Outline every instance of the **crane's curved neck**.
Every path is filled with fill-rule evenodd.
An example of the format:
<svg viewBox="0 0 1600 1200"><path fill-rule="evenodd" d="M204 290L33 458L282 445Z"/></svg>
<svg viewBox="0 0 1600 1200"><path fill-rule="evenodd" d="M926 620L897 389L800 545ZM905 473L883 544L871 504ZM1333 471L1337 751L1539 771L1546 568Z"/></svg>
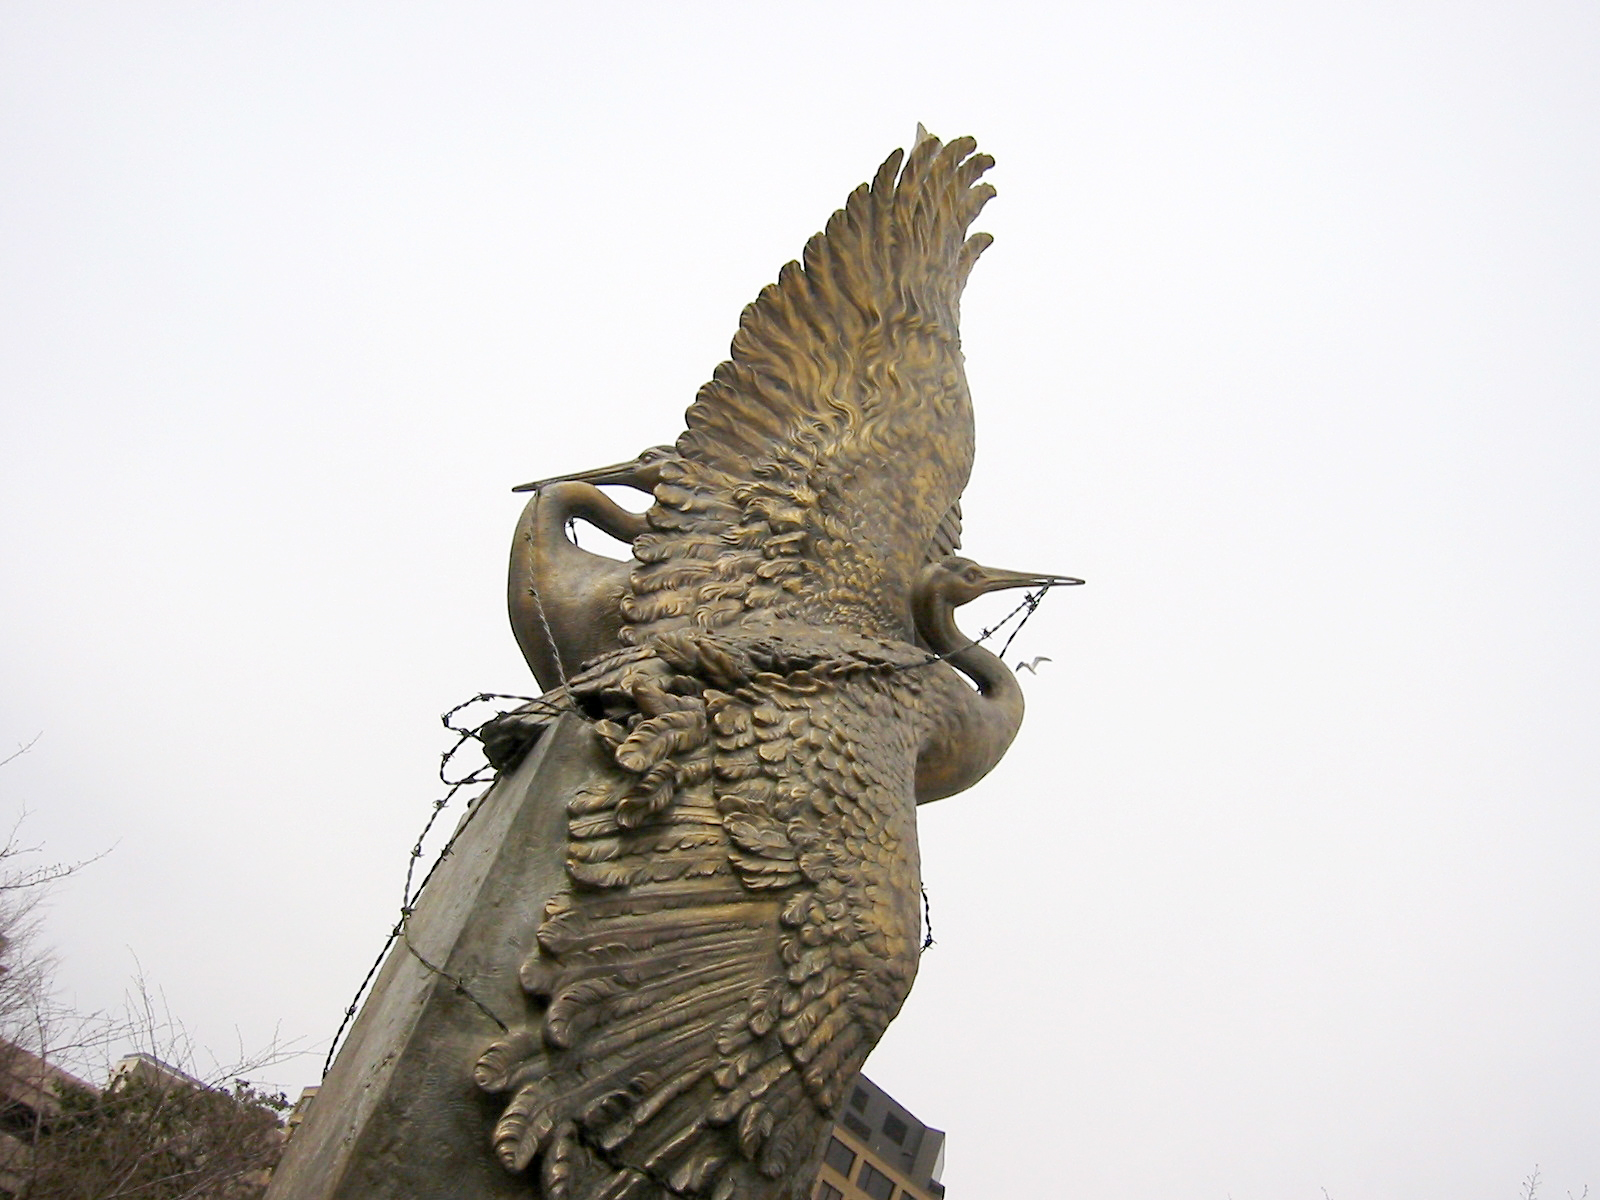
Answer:
<svg viewBox="0 0 1600 1200"><path fill-rule="evenodd" d="M566 525L570 520L581 519L620 541L629 542L647 527L644 516L624 509L595 487L584 483L566 483L547 489L548 494L537 498L532 506L537 514L539 533L549 546L561 549L578 548L566 537ZM556 547L558 542L566 545Z"/></svg>
<svg viewBox="0 0 1600 1200"><path fill-rule="evenodd" d="M524 508L511 549L508 578L508 601L512 630L538 682L548 692L592 657L618 649L621 620L620 601L626 593L631 562L591 552L567 537L567 522L580 518L623 542L630 542L648 526L644 515L627 512L588 482L560 481L537 489Z"/></svg>
<svg viewBox="0 0 1600 1200"><path fill-rule="evenodd" d="M1018 703L1020 716L1021 689L1012 673L999 658L963 634L955 624L954 609L936 594L918 597L916 616L918 630L932 651L968 676L977 686L982 697L1002 704L1014 697Z"/></svg>
<svg viewBox="0 0 1600 1200"><path fill-rule="evenodd" d="M978 685L976 694L951 681L959 695L942 713L919 755L916 776L916 800L922 803L958 793L979 780L999 762L1020 728L1024 709L1022 689L1000 658L974 643L956 628L952 606L932 588L933 594L922 593L915 599L914 615L918 629L928 647Z"/></svg>

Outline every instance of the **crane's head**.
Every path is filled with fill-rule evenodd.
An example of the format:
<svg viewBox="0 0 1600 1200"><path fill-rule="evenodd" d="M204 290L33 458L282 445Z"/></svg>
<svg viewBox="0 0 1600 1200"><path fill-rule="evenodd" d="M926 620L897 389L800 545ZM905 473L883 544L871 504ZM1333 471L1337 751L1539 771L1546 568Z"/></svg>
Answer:
<svg viewBox="0 0 1600 1200"><path fill-rule="evenodd" d="M953 609L959 607L984 594L1005 589L1067 586L1083 584L1082 579L1060 575L1019 572L987 567L961 556L949 556L930 563L924 567L918 582L917 591L931 599L937 599Z"/></svg>
<svg viewBox="0 0 1600 1200"><path fill-rule="evenodd" d="M661 445L648 448L631 461L581 472L539 480L514 487L513 492L533 491L550 484L570 481L629 486L641 491L652 491L660 479L661 467L667 462L678 458L677 448L672 445Z"/></svg>

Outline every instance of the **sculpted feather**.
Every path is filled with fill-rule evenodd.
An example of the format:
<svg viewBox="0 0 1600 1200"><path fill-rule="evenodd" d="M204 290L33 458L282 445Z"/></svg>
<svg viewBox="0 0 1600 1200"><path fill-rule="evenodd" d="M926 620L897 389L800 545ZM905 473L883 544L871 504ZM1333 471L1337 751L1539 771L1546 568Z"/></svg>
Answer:
<svg viewBox="0 0 1600 1200"><path fill-rule="evenodd" d="M958 344L959 298L969 269L990 239L965 231L994 191L977 181L992 162L966 137L944 146L929 136L904 161L897 150L808 244L800 262L790 263L744 312L729 360L719 366L690 407L677 461L664 468L646 534L637 540L622 640L638 645L654 631L688 621L708 629L755 617L826 622L888 637L909 639L909 593L931 543L958 500L973 463L972 411Z"/></svg>
<svg viewBox="0 0 1600 1200"><path fill-rule="evenodd" d="M799 1197L808 1193L824 1135L846 1088L910 991L920 948L915 803L961 790L998 762L1022 718L1020 689L1002 663L958 634L952 609L986 590L1077 581L992 571L949 555L960 539L959 497L972 463L972 415L957 336L960 289L988 238L965 231L993 191L978 180L991 163L970 141L922 137L907 158L896 152L743 314L731 356L698 394L674 450L587 479L650 486L656 501L633 534L634 561L618 604L619 572L601 569L615 649L600 648L561 690L585 716L611 763L567 802L567 890L547 903L534 954L521 967L529 1019L482 1054L475 1077L484 1089L509 1097L493 1143L508 1169L533 1172L548 1200Z"/></svg>

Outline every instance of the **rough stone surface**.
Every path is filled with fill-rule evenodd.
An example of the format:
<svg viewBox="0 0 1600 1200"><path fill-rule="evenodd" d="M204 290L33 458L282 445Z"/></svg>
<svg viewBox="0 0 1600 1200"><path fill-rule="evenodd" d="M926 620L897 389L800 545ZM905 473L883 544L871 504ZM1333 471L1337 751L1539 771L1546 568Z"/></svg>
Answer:
<svg viewBox="0 0 1600 1200"><path fill-rule="evenodd" d="M399 944L391 951L363 1008L274 1177L268 1200L431 1200L527 1197L527 1182L506 1172L493 1157L490 1136L501 1106L474 1085L470 1071L477 1056L502 1030L470 1000ZM579 722L559 722L515 771L495 785L470 812L450 854L427 886L408 924L411 942L424 957L467 985L475 997L508 1023L521 1013L524 1002L515 967L530 951L543 905L551 894L568 886L563 869L565 800L592 768L595 744Z"/></svg>

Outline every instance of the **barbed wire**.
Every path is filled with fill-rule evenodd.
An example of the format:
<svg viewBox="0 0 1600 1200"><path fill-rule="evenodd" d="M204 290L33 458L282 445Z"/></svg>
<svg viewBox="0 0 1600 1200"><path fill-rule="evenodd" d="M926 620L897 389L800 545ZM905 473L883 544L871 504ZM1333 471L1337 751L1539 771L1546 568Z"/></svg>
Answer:
<svg viewBox="0 0 1600 1200"><path fill-rule="evenodd" d="M1016 629L1011 633L1001 650L999 657L1003 657L1018 634L1037 610L1046 593L1053 589L1050 584L1028 592L1020 603L996 623L982 631L963 646L938 654L931 654L921 662L895 668L902 670L918 669L922 667L945 661L969 649L979 646L1002 630L1020 613L1024 614Z"/></svg>
<svg viewBox="0 0 1600 1200"><path fill-rule="evenodd" d="M1018 610L1013 610L1013 614L1023 608L1027 610L1022 619L1008 637L999 653L999 657L1003 659L1008 652L1012 643L1038 608L1049 588L1041 588L1026 594Z"/></svg>
<svg viewBox="0 0 1600 1200"><path fill-rule="evenodd" d="M458 737L441 755L438 775L448 790L432 802L430 811L408 857L399 916L351 999L331 1043L321 1074L326 1077L343 1039L384 960L398 940L428 972L443 978L505 1031L507 1025L473 994L462 980L428 960L409 939L408 922L418 900L479 809L488 789L469 800L464 820L441 849L421 881L413 888L416 868L423 855L425 843L439 817L461 790L479 784L492 785L497 775L491 766L481 766L454 780L446 773L458 753L471 741L481 741L482 730L505 712L501 711L470 728L455 724L455 716L472 705L497 700L517 700L526 705L542 703L539 697L497 693L479 693L442 714L441 723Z"/></svg>
<svg viewBox="0 0 1600 1200"><path fill-rule="evenodd" d="M560 648L555 639L546 615L537 585L530 580L528 590L533 600L536 614L547 644L553 657L562 692L576 708L575 701L571 700L570 691ZM534 509L532 522L537 529L539 508L542 502L543 487L535 490L533 503ZM570 517L567 522L567 531L572 541L576 544L575 521Z"/></svg>
<svg viewBox="0 0 1600 1200"><path fill-rule="evenodd" d="M480 808L489 788L471 799L463 821L441 849L419 884L413 889L416 868L423 855L425 843L439 817L463 788L481 784L492 786L499 775L493 766L485 764L454 780L445 774L456 755L470 742L482 743L482 730L508 712L504 709L474 726L466 727L453 722L457 714L475 704L498 700L520 700L519 711L540 710L551 718L578 707L570 689L559 652L536 586L529 587L539 621L555 661L565 707L544 698L502 693L479 693L442 714L440 722L458 738L441 756L439 777L449 790L435 801L408 857L399 918L389 933L344 1012L325 1059L322 1074L326 1078L343 1039L384 960L397 940L428 972L443 979L506 1032L508 1025L468 988L465 982L427 959L410 940L408 925L415 905ZM1028 592L1015 608L964 646L897 669L915 669L946 660L963 650L986 642L1021 615L999 652L1002 659L1051 589L1046 585ZM925 884L922 888L924 935L922 950L934 947L929 896Z"/></svg>

